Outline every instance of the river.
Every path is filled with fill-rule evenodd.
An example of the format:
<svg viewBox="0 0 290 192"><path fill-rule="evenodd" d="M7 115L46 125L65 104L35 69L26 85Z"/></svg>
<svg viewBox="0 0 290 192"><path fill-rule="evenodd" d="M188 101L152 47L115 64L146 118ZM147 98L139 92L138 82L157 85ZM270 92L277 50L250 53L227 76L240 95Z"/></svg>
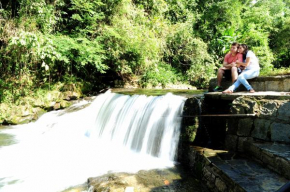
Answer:
<svg viewBox="0 0 290 192"><path fill-rule="evenodd" d="M125 95L108 91L98 96L91 101L83 100L64 110L48 112L40 117L37 121L28 124L13 126L0 127L0 191L9 192L21 191L40 192L57 192L86 182L88 178L114 172L123 172L134 173L140 170L148 170L174 167L178 143L183 104L186 98L169 93L163 96Z"/></svg>

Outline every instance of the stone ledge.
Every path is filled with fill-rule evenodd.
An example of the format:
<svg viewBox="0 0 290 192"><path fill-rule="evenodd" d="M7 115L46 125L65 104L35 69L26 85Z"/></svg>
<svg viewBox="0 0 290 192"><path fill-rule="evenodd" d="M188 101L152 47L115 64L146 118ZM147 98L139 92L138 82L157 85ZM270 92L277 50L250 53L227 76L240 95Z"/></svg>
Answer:
<svg viewBox="0 0 290 192"><path fill-rule="evenodd" d="M256 91L272 91L285 92L289 92L290 90L290 75L282 75L278 76L266 76L262 77L260 76L256 78L248 80L248 81L253 87ZM210 80L209 85L209 91L212 92L214 88L217 84L217 80L218 79L214 78ZM231 81L228 81L223 78L221 85L225 90L227 88L232 84ZM236 90L239 91L246 91L245 87L242 85Z"/></svg>
<svg viewBox="0 0 290 192"><path fill-rule="evenodd" d="M249 153L251 157L265 166L288 179L290 179L290 145L268 142L246 142L248 141L244 142L244 151Z"/></svg>
<svg viewBox="0 0 290 192"><path fill-rule="evenodd" d="M287 179L284 178L264 167L251 160L241 157L236 156L236 154L231 154L226 151L218 150L220 151L200 147L196 147L192 146L187 155L191 157L188 163L191 168L193 168L193 171L198 174L211 191L220 192L231 192L235 191L244 192L248 191L250 192L273 191L277 190L287 183Z"/></svg>
<svg viewBox="0 0 290 192"><path fill-rule="evenodd" d="M242 91L240 92L236 92L229 94L224 94L220 92L209 92L204 94L205 97L207 98L220 100L233 100L241 96L248 96L261 97L264 99L272 99L279 100L286 99L290 99L290 92L284 92L266 91L257 91L254 93L250 93L246 91Z"/></svg>

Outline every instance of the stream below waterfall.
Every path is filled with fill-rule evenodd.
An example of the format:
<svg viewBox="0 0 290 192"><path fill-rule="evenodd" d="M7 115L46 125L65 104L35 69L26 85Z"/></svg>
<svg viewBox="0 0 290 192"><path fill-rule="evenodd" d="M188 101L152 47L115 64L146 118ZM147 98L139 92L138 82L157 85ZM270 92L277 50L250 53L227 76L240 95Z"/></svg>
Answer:
<svg viewBox="0 0 290 192"><path fill-rule="evenodd" d="M148 170L170 168L174 167L180 130L182 111L186 98L169 93L162 96L126 95L108 92L96 96L92 101L81 101L64 110L54 111L44 114L35 122L22 125L0 127L0 191L7 192L23 191L36 192L53 192L62 191L73 186L85 183L89 177L94 177L110 173L124 172L135 173L141 170Z"/></svg>

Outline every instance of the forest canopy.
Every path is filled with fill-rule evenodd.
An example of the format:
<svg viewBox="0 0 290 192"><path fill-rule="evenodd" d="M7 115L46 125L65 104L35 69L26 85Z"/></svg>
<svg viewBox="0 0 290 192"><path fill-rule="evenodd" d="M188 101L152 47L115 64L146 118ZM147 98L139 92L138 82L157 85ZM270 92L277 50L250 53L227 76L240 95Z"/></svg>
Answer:
<svg viewBox="0 0 290 192"><path fill-rule="evenodd" d="M28 90L48 86L57 82L78 82L82 84L84 91L98 90L109 85L113 80L120 80L130 82L136 82L142 87L172 84L186 82L200 88L206 87L211 77L215 77L217 68L221 65L224 56L228 51L232 42L246 43L257 55L264 73L281 68L289 68L290 60L290 0L173 0L10 0L0 3L0 102L11 97L8 95L22 96L28 94Z"/></svg>

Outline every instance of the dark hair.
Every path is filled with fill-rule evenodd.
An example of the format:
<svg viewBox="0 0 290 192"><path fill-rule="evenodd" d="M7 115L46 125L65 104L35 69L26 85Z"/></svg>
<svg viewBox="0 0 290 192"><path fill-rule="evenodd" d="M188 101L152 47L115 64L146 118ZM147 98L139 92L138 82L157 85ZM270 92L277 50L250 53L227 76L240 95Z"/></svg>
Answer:
<svg viewBox="0 0 290 192"><path fill-rule="evenodd" d="M239 43L235 42L234 42L230 45L239 47L241 45Z"/></svg>
<svg viewBox="0 0 290 192"><path fill-rule="evenodd" d="M240 46L244 48L243 55L243 60L246 60L246 56L248 51L248 46L245 44L240 44Z"/></svg>

